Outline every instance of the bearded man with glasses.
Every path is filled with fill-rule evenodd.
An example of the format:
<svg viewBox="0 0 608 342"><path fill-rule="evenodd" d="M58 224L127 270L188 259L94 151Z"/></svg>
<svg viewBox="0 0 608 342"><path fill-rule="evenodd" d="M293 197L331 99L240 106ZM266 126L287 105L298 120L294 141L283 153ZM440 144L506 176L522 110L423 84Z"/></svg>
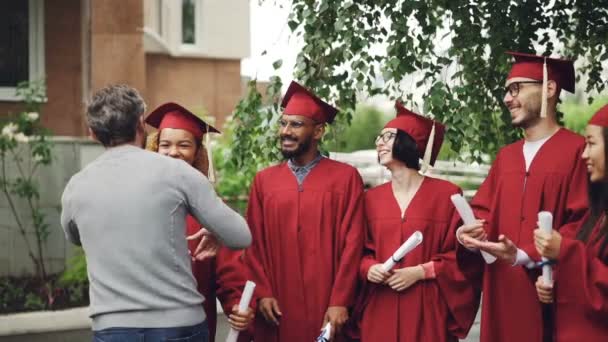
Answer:
<svg viewBox="0 0 608 342"><path fill-rule="evenodd" d="M461 226L456 233L460 244L457 255L460 267L474 282L479 282L482 292L481 341L552 341L552 307L540 303L536 296L534 283L540 273L535 262L541 259L534 247L533 232L537 227L537 214L541 211L552 212L554 229L574 229L587 211L586 185L587 181L585 166L581 158L584 145L583 137L559 126L556 115L560 92L564 90L574 92L575 79L573 61L520 53L509 52L516 60L507 78L504 102L511 114L512 125L523 130L524 139L501 148L487 177L472 200L472 207L478 220L477 224ZM495 255L500 261L490 264L484 263L478 249ZM475 237L487 235L489 241L481 241Z"/></svg>
<svg viewBox="0 0 608 342"><path fill-rule="evenodd" d="M327 322L331 324L332 341L342 341L342 331L354 303L359 263L363 247L363 182L355 167L320 156L318 147L327 123L333 122L337 110L297 83L292 82L282 101L283 113L279 125L280 149L286 161L258 172L253 182L247 209L247 219L255 241L245 254L245 261L257 286L258 310L255 326L255 341L274 342L284 341L297 342L313 342Z"/></svg>

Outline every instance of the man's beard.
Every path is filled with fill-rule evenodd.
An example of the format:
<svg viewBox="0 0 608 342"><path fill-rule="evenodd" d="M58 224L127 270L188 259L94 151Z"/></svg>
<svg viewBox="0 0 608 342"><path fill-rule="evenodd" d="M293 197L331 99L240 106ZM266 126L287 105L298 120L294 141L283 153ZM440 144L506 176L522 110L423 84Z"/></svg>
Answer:
<svg viewBox="0 0 608 342"><path fill-rule="evenodd" d="M527 128L535 125L541 119L540 116L540 105L530 106L522 109L525 110L526 114L524 118L520 121L512 124L514 125L512 126L523 129L527 129Z"/></svg>
<svg viewBox="0 0 608 342"><path fill-rule="evenodd" d="M296 149L292 150L285 150L281 147L281 153L285 159L291 159L299 157L303 155L309 151L312 141L312 137L309 137L300 141L295 138L284 136L280 137L281 142L285 140L289 140L293 141L297 143Z"/></svg>

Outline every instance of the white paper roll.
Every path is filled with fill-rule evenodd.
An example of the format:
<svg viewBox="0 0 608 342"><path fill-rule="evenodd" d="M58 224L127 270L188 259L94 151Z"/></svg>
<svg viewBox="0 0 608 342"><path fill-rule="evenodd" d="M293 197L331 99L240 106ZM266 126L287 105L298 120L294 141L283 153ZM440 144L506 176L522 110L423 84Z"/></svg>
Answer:
<svg viewBox="0 0 608 342"><path fill-rule="evenodd" d="M463 196L459 194L455 194L450 197L457 211L466 225L470 225L475 223L476 219L474 215L473 211L469 204ZM496 261L496 257L484 251L481 251L482 256L487 264L491 264Z"/></svg>
<svg viewBox="0 0 608 342"><path fill-rule="evenodd" d="M423 236L420 231L416 231L404 242L382 266L382 269L386 272L390 271L394 267L396 263L403 259L406 255L422 242Z"/></svg>
<svg viewBox="0 0 608 342"><path fill-rule="evenodd" d="M553 218L551 212L545 211L540 211L538 215L539 228L544 232L550 234L552 233ZM543 283L546 285L551 285L552 281L552 270L551 265L543 265L542 270ZM541 260L548 261L544 256Z"/></svg>
<svg viewBox="0 0 608 342"><path fill-rule="evenodd" d="M239 303L238 308L239 313L245 313L249 307L250 302L256 285L253 281L247 281L242 295ZM236 342L239 336L239 332L231 327L227 337L226 342Z"/></svg>
<svg viewBox="0 0 608 342"><path fill-rule="evenodd" d="M321 333L317 338L315 342L328 342L330 341L331 333L331 323L328 322L325 326L321 332Z"/></svg>

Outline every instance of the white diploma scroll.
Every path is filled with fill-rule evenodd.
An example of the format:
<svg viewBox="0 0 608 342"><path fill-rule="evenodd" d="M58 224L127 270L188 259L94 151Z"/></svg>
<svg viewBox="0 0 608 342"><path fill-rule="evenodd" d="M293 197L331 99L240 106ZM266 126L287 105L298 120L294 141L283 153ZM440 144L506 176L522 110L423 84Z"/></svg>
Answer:
<svg viewBox="0 0 608 342"><path fill-rule="evenodd" d="M469 204L463 196L459 194L455 194L450 197L457 211L463 220L464 224L469 225L474 224L476 220L472 209ZM496 257L484 251L481 251L482 256L487 264L490 264L496 261Z"/></svg>
<svg viewBox="0 0 608 342"><path fill-rule="evenodd" d="M539 228L544 232L548 234L552 233L553 218L551 213L546 211L540 211L538 215ZM552 270L551 265L543 265L542 269L542 273L543 283L546 285L550 285L552 282ZM544 256L541 260L548 261Z"/></svg>
<svg viewBox="0 0 608 342"><path fill-rule="evenodd" d="M402 244L386 262L382 265L382 269L386 272L390 271L394 267L396 263L403 259L406 255L421 243L423 239L423 235L420 231L416 231Z"/></svg>
<svg viewBox="0 0 608 342"><path fill-rule="evenodd" d="M316 342L328 342L330 341L331 333L331 323L328 322L322 330L320 335L319 335L315 341Z"/></svg>
<svg viewBox="0 0 608 342"><path fill-rule="evenodd" d="M251 281L247 281L242 295L239 303L238 308L239 313L244 313L248 310L249 306L256 284ZM232 328L231 327L227 337L226 342L236 342L240 332Z"/></svg>

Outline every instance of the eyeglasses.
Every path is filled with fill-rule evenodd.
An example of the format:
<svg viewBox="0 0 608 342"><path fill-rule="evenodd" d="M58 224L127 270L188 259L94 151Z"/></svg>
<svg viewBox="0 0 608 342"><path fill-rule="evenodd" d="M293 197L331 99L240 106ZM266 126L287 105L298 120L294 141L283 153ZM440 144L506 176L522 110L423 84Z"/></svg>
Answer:
<svg viewBox="0 0 608 342"><path fill-rule="evenodd" d="M307 126L308 124L303 121L295 120L290 121L282 119L278 121L278 123L279 127L284 129L285 128L290 127L294 129L298 129ZM321 124L321 123L314 121L316 120L311 120L311 125L313 126Z"/></svg>
<svg viewBox="0 0 608 342"><path fill-rule="evenodd" d="M387 143L396 136L396 133L392 132L385 132L385 133L378 135L375 140L375 143L378 144L381 139L383 143Z"/></svg>
<svg viewBox="0 0 608 342"><path fill-rule="evenodd" d="M521 81L519 82L515 82L511 83L507 88L506 86L506 92L507 92L513 97L519 96L518 95L521 87L520 84L530 83L535 84L539 84L543 82L539 81Z"/></svg>

